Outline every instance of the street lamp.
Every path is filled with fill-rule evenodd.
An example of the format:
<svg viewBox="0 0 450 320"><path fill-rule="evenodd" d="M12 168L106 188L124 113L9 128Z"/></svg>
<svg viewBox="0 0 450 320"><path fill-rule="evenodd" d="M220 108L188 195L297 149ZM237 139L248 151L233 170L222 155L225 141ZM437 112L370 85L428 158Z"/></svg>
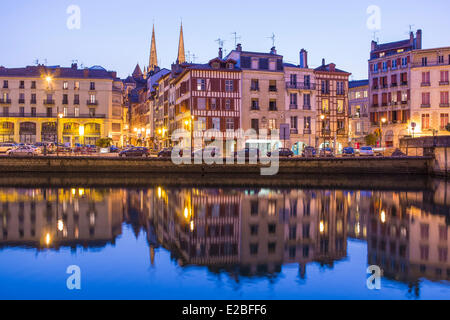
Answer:
<svg viewBox="0 0 450 320"><path fill-rule="evenodd" d="M380 148L382 148L382 127L387 121L387 119L383 117L380 122Z"/></svg>

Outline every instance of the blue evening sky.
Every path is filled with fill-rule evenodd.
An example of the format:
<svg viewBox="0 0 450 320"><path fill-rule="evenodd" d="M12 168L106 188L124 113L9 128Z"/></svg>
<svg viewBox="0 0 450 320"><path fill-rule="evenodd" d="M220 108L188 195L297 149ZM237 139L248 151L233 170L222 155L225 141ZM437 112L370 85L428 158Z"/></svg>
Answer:
<svg viewBox="0 0 450 320"><path fill-rule="evenodd" d="M23 0L19 1L0 1L0 37L1 41L0 64L7 67L17 67L34 64L35 59L47 60L47 64L68 66L73 59L86 66L101 65L110 70L117 70L120 77L125 77L132 72L138 61L142 67L148 64L152 25L154 20L156 27L158 57L161 66L168 67L176 59L180 21L183 20L186 52L191 51L197 58L194 62L206 62L217 55L218 44L214 41L219 38L224 39L227 52L234 48L233 31L240 35L244 50L255 51L269 51L272 43L268 37L275 33L278 52L284 56L286 62L298 63L298 53L301 48L308 49L310 66L314 67L320 65L322 58L335 63L340 68L353 73L355 79L367 77L367 61L373 33L366 25L369 15L365 12L370 5L378 5L381 10L381 29L377 36L383 42L400 40L408 38L409 25L414 25L413 29L422 28L424 33L424 48L450 46L448 13L450 8L450 2L446 0L418 1L414 0L368 0L322 1L286 0L270 1L266 0L250 1L239 0L217 1L192 0L188 1L174 0L169 1L135 0L120 1L114 0ZM66 26L68 5L79 5L81 12L81 30L69 30Z"/></svg>

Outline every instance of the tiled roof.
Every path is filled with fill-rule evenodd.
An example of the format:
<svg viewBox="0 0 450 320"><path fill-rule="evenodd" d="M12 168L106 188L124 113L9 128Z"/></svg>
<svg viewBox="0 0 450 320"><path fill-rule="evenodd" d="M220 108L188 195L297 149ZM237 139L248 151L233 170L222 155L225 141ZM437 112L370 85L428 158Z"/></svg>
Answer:
<svg viewBox="0 0 450 320"><path fill-rule="evenodd" d="M373 52L383 51L387 51L397 49L408 47L410 46L410 40L408 39L409 40L405 40L394 42L382 44L377 44L374 51Z"/></svg>
<svg viewBox="0 0 450 320"><path fill-rule="evenodd" d="M369 84L369 80L357 80L355 81L350 81L349 84L349 88L355 88L359 87L368 86Z"/></svg>
<svg viewBox="0 0 450 320"><path fill-rule="evenodd" d="M351 73L335 68L335 70L334 71L330 71L330 64L326 65L323 65L313 70L320 72L329 72L344 73L349 74Z"/></svg>
<svg viewBox="0 0 450 320"><path fill-rule="evenodd" d="M68 78L81 79L85 78L96 79L116 79L116 73L111 71L107 71L104 69L97 68L91 69L66 68L57 66L48 67L44 66L28 66L24 68L10 68L0 67L0 76L7 77L31 77L36 78L44 76L50 75L54 78Z"/></svg>

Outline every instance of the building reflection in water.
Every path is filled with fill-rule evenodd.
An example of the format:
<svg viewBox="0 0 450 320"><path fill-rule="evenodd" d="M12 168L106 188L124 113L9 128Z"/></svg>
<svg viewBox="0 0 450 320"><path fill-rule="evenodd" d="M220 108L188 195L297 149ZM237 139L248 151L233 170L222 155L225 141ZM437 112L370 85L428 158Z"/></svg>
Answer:
<svg viewBox="0 0 450 320"><path fill-rule="evenodd" d="M102 247L115 242L125 224L130 225L137 238L144 231L149 245L151 264L157 265L155 250L161 246L170 251L173 259L181 266L205 266L213 273L227 273L237 280L241 277L278 277L284 264L297 264L300 278L307 279L307 264L316 263L325 268L333 268L336 262L347 259L347 239L368 242L368 265L381 265L386 278L409 284L412 294L419 295L419 281L425 278L432 281L450 280L450 263L448 253L450 216L448 200L449 184L437 182L434 191L407 192L323 190L267 189L178 189L161 187L144 189L0 189L0 246L45 249Z"/></svg>

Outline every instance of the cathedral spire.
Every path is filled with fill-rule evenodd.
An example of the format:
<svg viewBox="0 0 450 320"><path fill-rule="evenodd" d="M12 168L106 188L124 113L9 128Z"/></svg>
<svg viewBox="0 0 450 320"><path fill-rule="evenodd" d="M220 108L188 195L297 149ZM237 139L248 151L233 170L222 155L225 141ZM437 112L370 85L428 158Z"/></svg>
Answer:
<svg viewBox="0 0 450 320"><path fill-rule="evenodd" d="M153 24L152 39L151 44L151 48L148 71L150 72L155 70L158 64L157 59L156 41L155 34L155 28Z"/></svg>
<svg viewBox="0 0 450 320"><path fill-rule="evenodd" d="M180 36L179 40L178 55L177 60L177 64L182 64L186 62L185 53L184 43L183 26L181 22Z"/></svg>

